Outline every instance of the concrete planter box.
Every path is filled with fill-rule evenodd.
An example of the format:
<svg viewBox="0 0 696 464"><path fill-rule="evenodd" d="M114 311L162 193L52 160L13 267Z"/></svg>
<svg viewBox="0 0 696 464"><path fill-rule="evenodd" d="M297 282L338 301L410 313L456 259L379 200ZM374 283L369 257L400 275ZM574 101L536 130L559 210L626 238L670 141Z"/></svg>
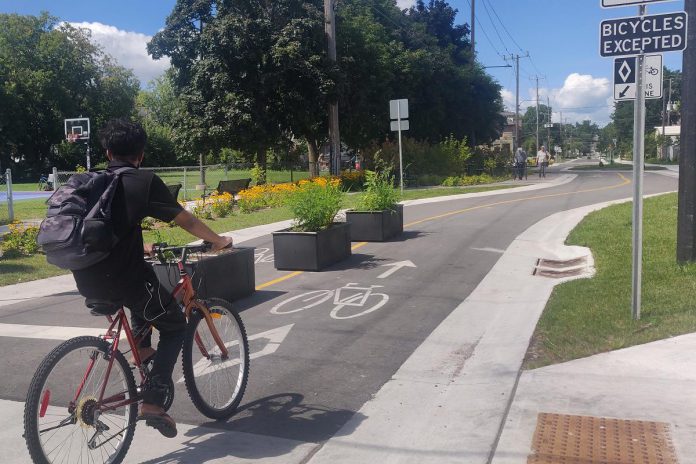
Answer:
<svg viewBox="0 0 696 464"><path fill-rule="evenodd" d="M346 221L351 224L351 239L354 241L385 241L403 232L403 205L397 204L394 208L380 211L358 211L350 210L346 212Z"/></svg>
<svg viewBox="0 0 696 464"><path fill-rule="evenodd" d="M202 257L201 260L192 262L186 265L186 270L192 277L192 283L197 292L197 296L201 298L217 297L230 301L238 300L255 293L254 248L236 248L231 251ZM165 288L171 291L178 282L180 278L178 267L174 264L155 264L153 267L158 278Z"/></svg>
<svg viewBox="0 0 696 464"><path fill-rule="evenodd" d="M317 271L343 260L351 256L351 242L350 225L346 223L334 223L330 228L317 232L296 232L289 230L273 232L274 262L275 268L279 270L296 270Z"/></svg>

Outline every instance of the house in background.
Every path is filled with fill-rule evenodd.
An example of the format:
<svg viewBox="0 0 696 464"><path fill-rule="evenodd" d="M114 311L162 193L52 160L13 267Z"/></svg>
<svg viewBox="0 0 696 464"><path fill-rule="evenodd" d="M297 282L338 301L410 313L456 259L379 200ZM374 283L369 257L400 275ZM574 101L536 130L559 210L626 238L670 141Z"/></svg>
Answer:
<svg viewBox="0 0 696 464"><path fill-rule="evenodd" d="M663 151L663 145L660 143L657 144L657 156L659 159L663 159L671 161L676 161L679 157L679 145L681 126L679 125L674 125L670 126L665 126L664 130L664 134L667 140L664 146L664 154ZM658 137L663 134L663 130L662 126L655 127L655 136Z"/></svg>
<svg viewBox="0 0 696 464"><path fill-rule="evenodd" d="M491 143L493 148L500 148L501 153L508 152L511 156L513 152L515 132L515 112L502 112L501 114L505 119L505 124L499 138ZM521 117L520 122L521 124Z"/></svg>

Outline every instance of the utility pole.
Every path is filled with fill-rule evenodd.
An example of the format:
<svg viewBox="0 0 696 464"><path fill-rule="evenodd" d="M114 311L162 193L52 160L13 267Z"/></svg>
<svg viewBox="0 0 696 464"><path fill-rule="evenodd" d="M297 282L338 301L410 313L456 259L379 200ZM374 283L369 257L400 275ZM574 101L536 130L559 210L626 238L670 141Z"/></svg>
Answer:
<svg viewBox="0 0 696 464"><path fill-rule="evenodd" d="M472 55L474 61L475 59L475 4L476 0L471 0L471 19L470 26L471 32L470 30L471 38L471 43Z"/></svg>
<svg viewBox="0 0 696 464"><path fill-rule="evenodd" d="M682 115L680 139L679 176L677 243L677 262L684 263L696 261L696 132L692 129L696 123L696 73L696 1L684 1L684 7L688 16L687 33L687 47L683 53L682 100Z"/></svg>
<svg viewBox="0 0 696 464"><path fill-rule="evenodd" d="M544 78L540 78L538 75L533 78L536 82L536 149L538 152L540 148L539 143L539 80Z"/></svg>
<svg viewBox="0 0 696 464"><path fill-rule="evenodd" d="M341 160L340 139L337 101L329 103L329 128L330 150L330 169L332 175L340 175ZM336 0L324 0L325 24L325 32L327 39L328 59L335 63L337 59L336 52L336 37L335 10Z"/></svg>
<svg viewBox="0 0 696 464"><path fill-rule="evenodd" d="M564 135L564 122L562 114L562 111L560 111L560 128L559 132L560 138L560 143L562 154L562 155L566 155L564 148L564 139L563 141ZM564 158L567 156L563 156Z"/></svg>
<svg viewBox="0 0 696 464"><path fill-rule="evenodd" d="M547 150L550 154L551 153L550 138L550 130L551 126L552 114L550 104L550 100L547 94L547 109L548 113L547 124Z"/></svg>
<svg viewBox="0 0 696 464"><path fill-rule="evenodd" d="M529 57L528 51L525 55L521 56L518 54L516 55L512 54L508 57L506 56L502 57L507 61L507 59L514 60L515 62L516 86L516 92L515 96L516 100L515 111L515 137L513 149L513 154L520 145L520 117L519 112L520 108L519 103L519 60L522 57Z"/></svg>
<svg viewBox="0 0 696 464"><path fill-rule="evenodd" d="M666 98L665 92L663 90L663 98L662 96L663 101L662 122L662 131L661 158L665 160L665 152L666 148L665 139L665 127L667 122L668 100L670 100L671 105L671 88L672 78L669 78L669 96Z"/></svg>

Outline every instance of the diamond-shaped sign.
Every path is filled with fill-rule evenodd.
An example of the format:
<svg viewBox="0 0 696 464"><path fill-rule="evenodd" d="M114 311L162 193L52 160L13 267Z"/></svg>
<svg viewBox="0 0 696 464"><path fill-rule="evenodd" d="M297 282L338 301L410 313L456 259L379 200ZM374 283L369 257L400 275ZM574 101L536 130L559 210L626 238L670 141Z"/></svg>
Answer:
<svg viewBox="0 0 696 464"><path fill-rule="evenodd" d="M633 70L626 60L622 60L622 63L618 71L620 77L623 82L627 82L627 80L631 75L633 72Z"/></svg>

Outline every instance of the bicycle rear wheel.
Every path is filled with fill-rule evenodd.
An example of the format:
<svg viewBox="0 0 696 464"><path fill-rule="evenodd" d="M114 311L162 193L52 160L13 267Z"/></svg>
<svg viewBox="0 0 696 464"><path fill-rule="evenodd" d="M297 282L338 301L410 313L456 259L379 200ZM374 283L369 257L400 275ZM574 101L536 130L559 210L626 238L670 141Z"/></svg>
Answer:
<svg viewBox="0 0 696 464"><path fill-rule="evenodd" d="M41 363L30 384L24 411L24 437L33 462L39 464L78 462L119 464L123 460L133 438L137 411L137 401L117 407L119 403L125 403L137 397L136 385L131 371L123 355L116 351L107 381L109 344L102 339L86 336L71 339L56 347ZM103 399L113 398L109 405L114 408L106 411L105 404L99 402L101 388L106 384Z"/></svg>
<svg viewBox="0 0 696 464"><path fill-rule="evenodd" d="M192 402L201 413L212 419L226 419L233 415L243 396L247 384L249 369L249 348L245 329L240 317L227 301L219 299L209 299L204 302L210 312L214 326L228 352L228 358L222 359L221 352L213 337L208 325L200 312L194 311L189 320L183 345L182 362L185 383Z"/></svg>

